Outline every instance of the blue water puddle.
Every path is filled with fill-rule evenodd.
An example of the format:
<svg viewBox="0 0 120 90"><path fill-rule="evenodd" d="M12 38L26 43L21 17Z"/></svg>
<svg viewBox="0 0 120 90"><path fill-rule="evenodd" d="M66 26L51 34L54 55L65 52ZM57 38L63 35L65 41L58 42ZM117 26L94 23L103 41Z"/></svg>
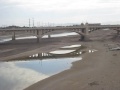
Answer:
<svg viewBox="0 0 120 90"><path fill-rule="evenodd" d="M70 68L72 65L71 63L75 61L83 59L80 57L76 57L74 58L63 58L57 59L35 60L19 61L5 62L1 62L0 65L0 90L22 90L27 87L39 81L49 77L60 72Z"/></svg>
<svg viewBox="0 0 120 90"><path fill-rule="evenodd" d="M22 68L28 68L38 72L41 73L48 75L50 75L50 76L62 71L66 69L69 69L72 65L70 64L74 61L81 60L81 57L76 57L78 58L69 58L55 59L41 60L36 60L28 61L24 61L16 62L16 65Z"/></svg>

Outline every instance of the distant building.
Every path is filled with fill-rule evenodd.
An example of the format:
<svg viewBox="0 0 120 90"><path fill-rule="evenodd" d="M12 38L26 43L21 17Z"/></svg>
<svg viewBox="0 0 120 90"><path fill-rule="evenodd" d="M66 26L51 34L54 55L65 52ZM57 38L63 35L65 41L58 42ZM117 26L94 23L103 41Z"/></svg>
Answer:
<svg viewBox="0 0 120 90"><path fill-rule="evenodd" d="M92 26L101 25L101 23L88 23L89 26Z"/></svg>
<svg viewBox="0 0 120 90"><path fill-rule="evenodd" d="M17 26L14 25L10 26L5 27L9 29L14 28L20 28L20 26Z"/></svg>

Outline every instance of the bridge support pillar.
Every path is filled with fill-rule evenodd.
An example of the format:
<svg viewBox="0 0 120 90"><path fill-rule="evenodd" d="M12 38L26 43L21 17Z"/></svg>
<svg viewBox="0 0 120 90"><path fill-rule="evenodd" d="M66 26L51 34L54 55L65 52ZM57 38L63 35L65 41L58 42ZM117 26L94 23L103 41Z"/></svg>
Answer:
<svg viewBox="0 0 120 90"><path fill-rule="evenodd" d="M13 40L15 40L15 32L13 32L12 39Z"/></svg>
<svg viewBox="0 0 120 90"><path fill-rule="evenodd" d="M39 30L37 30L37 43L39 43L41 38L40 35Z"/></svg>
<svg viewBox="0 0 120 90"><path fill-rule="evenodd" d="M80 41L88 40L87 39L87 37L89 33L89 29L88 24L87 22L84 26L86 28L82 28L82 31L81 32L85 35L81 35L80 37Z"/></svg>
<svg viewBox="0 0 120 90"><path fill-rule="evenodd" d="M37 43L39 43L40 39L39 35L38 37L37 35Z"/></svg>
<svg viewBox="0 0 120 90"><path fill-rule="evenodd" d="M118 29L117 31L117 35L119 35L120 31Z"/></svg>
<svg viewBox="0 0 120 90"><path fill-rule="evenodd" d="M88 22L87 24L86 22L85 27L85 32L84 32L87 36L89 33Z"/></svg>
<svg viewBox="0 0 120 90"><path fill-rule="evenodd" d="M80 34L80 39L78 40L83 41L88 40L88 36L87 38L88 34L86 34L86 28L84 28L80 31L84 34Z"/></svg>
<svg viewBox="0 0 120 90"><path fill-rule="evenodd" d="M80 39L78 40L83 41L84 41L85 37L84 35L80 34ZM85 33L85 29L84 28L80 31L83 33Z"/></svg>
<svg viewBox="0 0 120 90"><path fill-rule="evenodd" d="M51 36L52 35L48 34L48 38L51 38Z"/></svg>

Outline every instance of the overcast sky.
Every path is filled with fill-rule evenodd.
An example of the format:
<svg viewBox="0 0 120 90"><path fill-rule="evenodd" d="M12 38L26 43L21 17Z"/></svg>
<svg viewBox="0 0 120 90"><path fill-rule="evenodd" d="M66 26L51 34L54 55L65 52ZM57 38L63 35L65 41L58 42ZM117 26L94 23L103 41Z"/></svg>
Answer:
<svg viewBox="0 0 120 90"><path fill-rule="evenodd" d="M5 25L19 25L24 26L24 25L28 26L29 19L30 17L31 23L34 17L35 26L39 25L48 24L48 22L51 23L58 23L62 24L67 23L79 23L84 22L93 23L116 24L116 23L120 24L120 0L0 0L0 26Z"/></svg>

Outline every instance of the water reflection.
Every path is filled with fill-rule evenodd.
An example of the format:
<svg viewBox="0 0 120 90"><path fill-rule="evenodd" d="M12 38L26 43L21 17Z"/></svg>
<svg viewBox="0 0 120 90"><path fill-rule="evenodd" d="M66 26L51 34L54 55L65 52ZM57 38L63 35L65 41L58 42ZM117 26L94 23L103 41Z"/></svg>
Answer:
<svg viewBox="0 0 120 90"><path fill-rule="evenodd" d="M70 32L68 33L64 33L56 34L52 34L51 37L62 37L74 35L78 35L78 34L74 32ZM48 35L45 35L41 38L48 38Z"/></svg>
<svg viewBox="0 0 120 90"><path fill-rule="evenodd" d="M49 76L53 75L66 69L69 69L71 67L71 63L74 61L80 60L83 58L79 57L75 57L73 58L63 58L51 59L39 60L25 61L17 62L16 65L23 68L28 68L38 72L46 75Z"/></svg>
<svg viewBox="0 0 120 90"><path fill-rule="evenodd" d="M92 49L87 52L92 53L98 50Z"/></svg>
<svg viewBox="0 0 120 90"><path fill-rule="evenodd" d="M38 81L48 77L47 75L40 73L37 72L31 69L27 68L22 68L17 65L16 62L1 62L0 65L0 90L22 90L26 87Z"/></svg>
<svg viewBox="0 0 120 90"><path fill-rule="evenodd" d="M52 51L49 53L54 54L65 54L70 53L76 50L55 50L57 51Z"/></svg>
<svg viewBox="0 0 120 90"><path fill-rule="evenodd" d="M0 62L0 90L22 90L27 87L36 82L48 77L52 75L60 72L66 69L69 69L72 65L71 63L75 61L83 59L80 56L82 52L81 51L78 47L77 49L65 54L42 53L38 53L31 55L18 58L14 59L14 61L4 62ZM64 52L63 49L62 52Z"/></svg>
<svg viewBox="0 0 120 90"><path fill-rule="evenodd" d="M0 39L0 43L7 42L7 41L11 41L13 39L9 38L7 39Z"/></svg>
<svg viewBox="0 0 120 90"><path fill-rule="evenodd" d="M83 53L85 53L85 51L81 49L85 48L80 46L82 45L78 46L80 47L74 48L69 48L69 50L65 48L61 50L61 47L60 50L50 51L52 52L46 53L38 53L40 52L31 55L17 58L13 59L14 60L20 61L25 60L30 60L37 59L41 60L45 59L43 60L48 59L52 59L63 58L67 58L78 57Z"/></svg>
<svg viewBox="0 0 120 90"><path fill-rule="evenodd" d="M60 48L74 48L81 47L81 45L69 45L71 46L66 46Z"/></svg>

